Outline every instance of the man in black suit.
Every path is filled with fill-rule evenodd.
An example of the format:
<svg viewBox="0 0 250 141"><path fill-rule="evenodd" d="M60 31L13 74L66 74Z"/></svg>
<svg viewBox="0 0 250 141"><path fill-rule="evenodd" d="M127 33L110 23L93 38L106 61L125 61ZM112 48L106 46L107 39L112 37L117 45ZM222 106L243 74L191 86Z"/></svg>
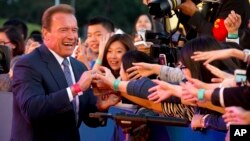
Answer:
<svg viewBox="0 0 250 141"><path fill-rule="evenodd" d="M90 87L92 79L92 75L93 71L87 71L87 68L81 63L70 56L72 53L77 43L78 35L78 30L77 21L74 14L74 9L68 5L62 4L61 5L53 6L47 9L44 13L42 19L42 32L44 44L29 54L22 57L16 65L14 69L13 84L13 119L11 140L16 141L22 140L25 141L79 141L80 139L78 128L82 120L87 125L93 127L104 125L106 121L102 121L98 119L89 118L89 113L99 111L104 111L110 106L118 102L113 101L108 103L97 101Z"/></svg>

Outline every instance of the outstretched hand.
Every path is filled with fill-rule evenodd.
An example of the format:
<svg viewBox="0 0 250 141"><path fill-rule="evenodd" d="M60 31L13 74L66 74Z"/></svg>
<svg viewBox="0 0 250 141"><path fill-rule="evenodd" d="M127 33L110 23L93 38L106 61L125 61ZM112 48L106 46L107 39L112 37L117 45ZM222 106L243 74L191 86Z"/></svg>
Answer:
<svg viewBox="0 0 250 141"><path fill-rule="evenodd" d="M94 77L94 81L92 82L94 82L98 85L97 86L101 87L102 86L108 87L112 89L113 89L113 84L115 80L115 78L112 73L111 70L108 69L108 68L101 66L98 68L98 72L100 73L95 73Z"/></svg>
<svg viewBox="0 0 250 141"><path fill-rule="evenodd" d="M109 93L97 96L97 102L96 104L99 110L104 111L102 110L106 110L111 106L113 106L117 104L121 99L121 97L119 93L116 93L112 91L109 92Z"/></svg>
<svg viewBox="0 0 250 141"><path fill-rule="evenodd" d="M182 103L184 103L188 105L195 106L197 106L197 102L198 100L197 96L198 90L194 85L189 82L185 82L187 83L180 83L180 84L182 88L182 92L181 97Z"/></svg>
<svg viewBox="0 0 250 141"><path fill-rule="evenodd" d="M157 85L149 89L148 92L151 93L148 97L149 100L154 101L154 103L159 103L165 100L171 96L174 95L176 95L177 97L178 93L181 93L179 86L175 85L172 85L166 82L158 80L153 80L153 82L157 84Z"/></svg>
<svg viewBox="0 0 250 141"><path fill-rule="evenodd" d="M220 58L220 60L230 58L232 54L232 50L230 49L221 49L223 50L218 50L210 51L202 52L200 51L194 52L194 54L195 55L191 56L191 60L192 59L196 61L204 61L205 59L204 65L206 65L211 62L215 60L219 60Z"/></svg>
<svg viewBox="0 0 250 141"><path fill-rule="evenodd" d="M232 124L242 124L242 125L246 124L250 124L250 111L247 111L241 107L237 107L234 106L230 107L225 108L225 114L221 117L223 117L225 122Z"/></svg>
<svg viewBox="0 0 250 141"><path fill-rule="evenodd" d="M154 65L156 64L145 63L141 62L139 63L133 63L134 66L126 70L128 71L125 72L129 73L129 77L130 79L143 77L147 77L155 73L153 69L155 67Z"/></svg>
<svg viewBox="0 0 250 141"><path fill-rule="evenodd" d="M236 12L232 10L231 13L229 13L228 17L224 20L224 24L229 34L238 34L238 30L241 24L241 16L239 14L235 13Z"/></svg>
<svg viewBox="0 0 250 141"><path fill-rule="evenodd" d="M85 71L81 76L77 83L81 89L83 91L87 90L90 86L92 81L93 75L93 71L91 70L87 71Z"/></svg>
<svg viewBox="0 0 250 141"><path fill-rule="evenodd" d="M223 71L216 67L212 65L208 64L205 65L208 70L213 74L219 78L223 79L223 80L227 78L233 78L234 76L233 75Z"/></svg>
<svg viewBox="0 0 250 141"><path fill-rule="evenodd" d="M105 67L101 66L95 71L96 71L93 78L94 79L92 84L94 92L94 94L97 98L97 104L96 104L99 110L106 110L111 106L115 105L120 101L121 97L119 93L113 91L113 83L115 79L115 78L109 69Z"/></svg>
<svg viewBox="0 0 250 141"><path fill-rule="evenodd" d="M201 88L206 89L208 86L208 84L199 80L200 79L197 79L186 76L186 78L191 84L197 88L203 89Z"/></svg>

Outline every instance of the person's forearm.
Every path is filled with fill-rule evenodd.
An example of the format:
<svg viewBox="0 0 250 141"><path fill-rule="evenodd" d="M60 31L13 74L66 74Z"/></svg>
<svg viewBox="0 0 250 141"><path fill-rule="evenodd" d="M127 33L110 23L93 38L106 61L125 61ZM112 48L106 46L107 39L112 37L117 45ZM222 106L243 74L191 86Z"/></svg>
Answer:
<svg viewBox="0 0 250 141"><path fill-rule="evenodd" d="M118 90L123 93L127 93L127 86L129 82L130 81L122 81L119 83Z"/></svg>
<svg viewBox="0 0 250 141"><path fill-rule="evenodd" d="M204 96L206 100L211 101L212 97L211 99L213 90L205 90L205 92Z"/></svg>
<svg viewBox="0 0 250 141"><path fill-rule="evenodd" d="M101 66L102 65L103 55L103 53L99 53L98 57L97 58L93 67L93 70L98 69L100 65Z"/></svg>
<svg viewBox="0 0 250 141"><path fill-rule="evenodd" d="M153 64L152 69L153 67L153 71L156 75L160 75L161 70L161 66L162 67L164 66L157 64Z"/></svg>
<svg viewBox="0 0 250 141"><path fill-rule="evenodd" d="M207 89L212 90L220 86L221 83L208 83L210 84L205 84L204 89Z"/></svg>
<svg viewBox="0 0 250 141"><path fill-rule="evenodd" d="M232 54L231 52L232 57L234 57L241 60L244 60L244 55L243 51L236 49L231 49Z"/></svg>

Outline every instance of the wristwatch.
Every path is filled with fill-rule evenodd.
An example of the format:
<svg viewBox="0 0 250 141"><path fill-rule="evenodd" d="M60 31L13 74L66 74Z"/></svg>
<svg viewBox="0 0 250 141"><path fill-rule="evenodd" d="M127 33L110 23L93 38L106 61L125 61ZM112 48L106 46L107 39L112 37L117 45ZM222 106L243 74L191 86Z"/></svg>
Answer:
<svg viewBox="0 0 250 141"><path fill-rule="evenodd" d="M245 49L243 50L244 56L244 62L247 62L248 60L249 54L250 56L250 50L249 49Z"/></svg>

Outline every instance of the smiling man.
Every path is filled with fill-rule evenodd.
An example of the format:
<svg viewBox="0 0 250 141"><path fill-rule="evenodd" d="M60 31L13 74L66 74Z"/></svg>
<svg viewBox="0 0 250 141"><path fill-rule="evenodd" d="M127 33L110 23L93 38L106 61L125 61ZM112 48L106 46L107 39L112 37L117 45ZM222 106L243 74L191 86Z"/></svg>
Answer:
<svg viewBox="0 0 250 141"><path fill-rule="evenodd" d="M111 105L117 102L110 103L104 107L101 103L103 103L94 96L91 88L90 87L92 80L93 71L87 71L86 66L70 56L72 53L77 43L78 33L78 27L74 9L68 5L62 4L60 5L52 6L45 11L42 18L42 33L44 41L44 44L29 54L21 58L14 69L13 80L13 118L11 140L14 141L79 141L80 139L78 128L82 121L87 125L92 127L96 127L101 125L105 125L105 121L89 118L89 113L100 111L104 111Z"/></svg>

